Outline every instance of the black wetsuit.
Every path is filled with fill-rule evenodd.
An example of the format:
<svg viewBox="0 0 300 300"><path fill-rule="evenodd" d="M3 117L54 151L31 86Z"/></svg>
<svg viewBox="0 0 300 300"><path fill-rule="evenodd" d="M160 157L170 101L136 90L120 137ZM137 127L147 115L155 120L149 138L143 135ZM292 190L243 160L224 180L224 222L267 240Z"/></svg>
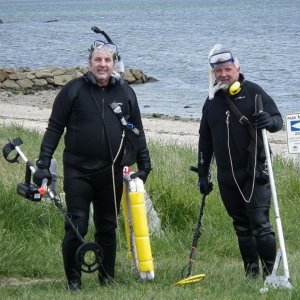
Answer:
<svg viewBox="0 0 300 300"><path fill-rule="evenodd" d="M233 225L237 235L241 254L247 274L257 276L259 271L258 266L258 258L260 257L265 275L269 274L273 267L276 254L275 236L269 220L269 215L271 196L270 183L262 184L256 182L252 197L249 202L253 180L247 171L249 153L247 149L249 145L251 137L247 126L240 123L238 119L225 102L225 94L224 90L219 90L211 101L207 99L203 107L202 116L199 132L200 133L198 159L199 177L208 176L211 160L214 153L217 167L217 179L222 200L227 211L233 220ZM274 126L268 131L275 132L281 129L283 125L282 117L276 105L270 96L259 86L251 81L244 81L242 73L239 79L242 83L240 93L230 98L243 115L250 120L252 115L255 111L255 94L261 94L263 103L263 110L269 113L273 118ZM235 181L234 175L241 190L240 192ZM225 123L229 112L228 125ZM229 148L228 145L228 130L229 132ZM259 129L258 134L261 138L261 133ZM232 161L231 168L230 156ZM245 200L241 194L243 193Z"/></svg>
<svg viewBox="0 0 300 300"><path fill-rule="evenodd" d="M93 215L95 227L95 241L102 247L104 254L103 265L99 272L99 279L114 277L114 270L116 250L116 239L115 230L117 225L116 218L116 205L118 211L122 194L123 177L122 170L122 162L124 151L124 144L121 146L123 128L117 116L109 106L114 101L121 106L123 116L139 130L139 134L136 138L135 145L137 150L136 157L138 168L149 172L151 168L149 153L147 147L141 119L140 111L134 91L128 84L111 83L106 87L101 87L86 80L86 76L73 80L61 89L55 100L47 128L41 146L41 150L39 159L43 161L51 159L62 135L66 129L64 137L65 146L63 155L64 169L64 189L66 197L67 210L79 232L83 237L87 234L90 206L92 202L94 211ZM71 227L66 221L65 228L65 235L62 246L65 270L68 282L80 282L81 272L75 261L75 254L81 243ZM112 166L114 160L114 183L112 179ZM114 196L114 189L116 194L116 200Z"/></svg>

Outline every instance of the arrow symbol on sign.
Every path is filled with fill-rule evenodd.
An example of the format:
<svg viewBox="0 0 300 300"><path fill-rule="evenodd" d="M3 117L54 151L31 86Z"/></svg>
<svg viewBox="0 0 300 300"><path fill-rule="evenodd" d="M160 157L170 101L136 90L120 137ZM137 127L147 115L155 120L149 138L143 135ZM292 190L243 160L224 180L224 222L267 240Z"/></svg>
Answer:
<svg viewBox="0 0 300 300"><path fill-rule="evenodd" d="M298 121L291 121L290 125L291 123L291 131L300 131L300 120L296 120Z"/></svg>

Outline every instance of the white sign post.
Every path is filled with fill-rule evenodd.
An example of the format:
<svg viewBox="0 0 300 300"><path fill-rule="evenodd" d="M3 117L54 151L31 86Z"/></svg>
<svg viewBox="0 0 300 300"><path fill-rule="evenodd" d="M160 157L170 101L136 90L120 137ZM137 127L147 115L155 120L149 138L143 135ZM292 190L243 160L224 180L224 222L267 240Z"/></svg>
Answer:
<svg viewBox="0 0 300 300"><path fill-rule="evenodd" d="M297 114L287 114L286 117L286 130L287 134L288 152L291 154L298 154L298 160L299 170L300 168L300 113L295 113Z"/></svg>

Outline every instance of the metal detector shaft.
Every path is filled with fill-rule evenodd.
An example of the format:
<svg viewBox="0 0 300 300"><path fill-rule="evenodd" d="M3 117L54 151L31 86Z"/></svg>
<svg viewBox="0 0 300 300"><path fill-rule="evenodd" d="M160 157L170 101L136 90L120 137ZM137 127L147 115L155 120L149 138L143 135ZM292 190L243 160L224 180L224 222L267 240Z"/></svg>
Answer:
<svg viewBox="0 0 300 300"><path fill-rule="evenodd" d="M289 275L289 271L287 258L285 245L282 226L279 210L278 202L273 171L272 166L271 159L268 142L267 137L267 133L266 129L262 129L262 135L263 139L264 147L267 163L269 175L269 179L270 183L273 202L274 207L277 230L279 242L282 258L284 273L284 274L287 278L291 277ZM263 111L261 95L257 95L258 112L262 112Z"/></svg>
<svg viewBox="0 0 300 300"><path fill-rule="evenodd" d="M185 277L181 280L174 284L174 286L178 286L187 284L196 283L201 281L207 276L204 274L200 274L192 276L192 268L194 261L195 253L201 233L201 221L203 214L205 203L205 199L207 195L208 194L203 194L201 204L197 221L192 243L192 246L189 257L188 272ZM198 168L194 167L195 166L190 166L190 170L194 172L198 173ZM182 276L184 271L186 267L182 270Z"/></svg>
<svg viewBox="0 0 300 300"><path fill-rule="evenodd" d="M19 146L15 146L15 148L18 153L24 161L28 166L32 173L32 175L35 171L35 168L33 166L22 151L21 150Z"/></svg>
<svg viewBox="0 0 300 300"><path fill-rule="evenodd" d="M201 222L205 205L205 201L206 195L205 193L202 198L201 204L197 221L193 239L192 243L192 247L190 253L189 259L188 272L186 276L188 277L192 275L192 268L194 261L195 253L198 243L199 240L201 236L201 229L200 231L201 226Z"/></svg>

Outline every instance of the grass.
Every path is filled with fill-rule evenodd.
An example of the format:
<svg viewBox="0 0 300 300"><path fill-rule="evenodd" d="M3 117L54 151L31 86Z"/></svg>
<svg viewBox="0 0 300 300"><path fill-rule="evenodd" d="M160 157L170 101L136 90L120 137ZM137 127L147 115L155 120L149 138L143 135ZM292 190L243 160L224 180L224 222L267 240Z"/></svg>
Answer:
<svg viewBox="0 0 300 300"><path fill-rule="evenodd" d="M155 266L155 279L151 282L141 282L132 270L132 263L128 256L121 214L119 218L118 249L116 267L116 284L112 287L100 287L95 273L83 275L83 289L80 293L71 295L65 291L65 279L61 251L64 221L62 215L55 206L48 202L38 203L31 202L17 195L15 186L24 180L25 163L9 164L1 156L0 161L0 289L1 299L140 299L247 299L300 299L299 243L298 210L300 200L299 171L293 162L275 156L273 163L276 185L292 283L294 288L290 291L270 289L267 294L260 294L262 279L250 280L245 277L234 231L220 199L216 181L214 190L207 198L202 221L202 233L196 253L196 260L193 266L193 274L206 274L207 278L199 283L173 287L174 283L182 279L188 270L183 270L187 265L196 221L199 211L201 197L197 189L197 175L187 170L189 166L195 164L197 156L196 150L186 146L181 147L170 144L163 146L150 141L149 145L154 169L147 181L146 188L162 221L163 233L159 236L151 236L151 243ZM24 142L21 148L32 162L37 157L42 136L36 132L29 131L17 126L0 126L0 143L1 149L7 142L7 138L21 137ZM55 155L58 161L58 175L62 174L61 160L62 154L62 144L60 144ZM85 238L88 242L93 240L93 225ZM213 178L215 181L217 171L213 168ZM272 221L275 227L273 209L272 214ZM58 189L62 189L60 177Z"/></svg>

